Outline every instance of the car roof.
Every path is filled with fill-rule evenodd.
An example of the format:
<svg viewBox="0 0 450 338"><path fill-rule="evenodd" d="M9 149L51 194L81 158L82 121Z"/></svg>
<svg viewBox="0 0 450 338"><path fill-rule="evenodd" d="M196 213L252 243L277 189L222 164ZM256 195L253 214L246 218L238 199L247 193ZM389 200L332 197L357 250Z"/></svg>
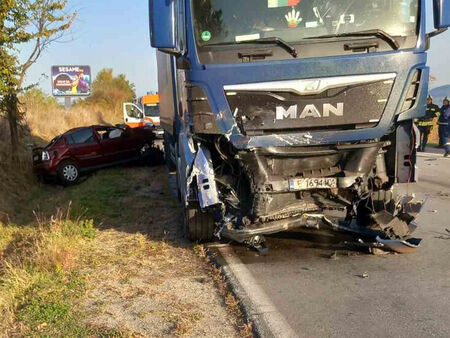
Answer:
<svg viewBox="0 0 450 338"><path fill-rule="evenodd" d="M75 132L85 129L92 128L97 129L101 129L106 128L104 129L113 128L118 128L117 126L109 125L93 125L89 126L84 126L73 128L69 130L62 134L63 135L69 135Z"/></svg>

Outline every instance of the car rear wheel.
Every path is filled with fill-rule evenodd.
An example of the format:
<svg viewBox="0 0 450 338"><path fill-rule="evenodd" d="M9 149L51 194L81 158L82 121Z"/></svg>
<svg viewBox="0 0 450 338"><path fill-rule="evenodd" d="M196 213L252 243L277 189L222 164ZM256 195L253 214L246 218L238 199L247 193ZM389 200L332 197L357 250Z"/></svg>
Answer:
<svg viewBox="0 0 450 338"><path fill-rule="evenodd" d="M203 213L197 203L192 203L188 206L184 207L184 225L185 233L188 238L193 241L204 242L212 240L214 236L214 219L210 213Z"/></svg>
<svg viewBox="0 0 450 338"><path fill-rule="evenodd" d="M68 162L63 162L58 168L58 177L61 183L65 186L71 185L77 183L79 179L80 173L78 166L74 163L70 161L66 161Z"/></svg>

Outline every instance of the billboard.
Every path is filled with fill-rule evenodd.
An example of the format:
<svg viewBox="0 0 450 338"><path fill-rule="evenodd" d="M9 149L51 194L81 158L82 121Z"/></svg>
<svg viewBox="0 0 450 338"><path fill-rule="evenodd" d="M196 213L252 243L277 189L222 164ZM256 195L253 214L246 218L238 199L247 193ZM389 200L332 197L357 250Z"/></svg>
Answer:
<svg viewBox="0 0 450 338"><path fill-rule="evenodd" d="M89 96L91 93L91 72L89 66L52 66L51 70L52 86L52 92L54 96Z"/></svg>

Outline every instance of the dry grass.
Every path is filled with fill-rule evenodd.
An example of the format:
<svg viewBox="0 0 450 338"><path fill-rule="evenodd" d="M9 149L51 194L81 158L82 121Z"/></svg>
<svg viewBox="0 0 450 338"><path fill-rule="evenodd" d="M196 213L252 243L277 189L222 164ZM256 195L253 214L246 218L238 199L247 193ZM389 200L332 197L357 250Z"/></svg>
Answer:
<svg viewBox="0 0 450 338"><path fill-rule="evenodd" d="M47 96L37 89L33 89L26 93L21 99L25 113L25 122L32 132L33 136L42 140L47 141L64 132L72 128L96 124L110 124L123 123L122 115L118 112L109 110L100 104L88 103L80 100L67 111L56 99Z"/></svg>
<svg viewBox="0 0 450 338"><path fill-rule="evenodd" d="M68 301L83 289L83 280L76 274L76 269L86 243L95 236L92 220L70 220L68 212L58 211L56 215L46 220L37 219L36 223L32 226L23 227L13 224L0 224L0 329L6 336L14 334L27 335L32 335L42 331L53 320L59 319L60 323L56 327L65 326L67 334L79 330L75 324L72 310ZM48 333L53 332L52 328L48 328Z"/></svg>
<svg viewBox="0 0 450 338"><path fill-rule="evenodd" d="M237 323L243 322L225 309L222 298L217 294L215 283L204 263L193 251L191 245L183 240L179 206L169 191L164 168L129 167L104 170L88 178L88 182L64 189L44 185L20 201L16 212L10 215L12 221L21 225L3 224L0 228L1 260L5 261L0 283L1 310L4 316L0 332L17 333L23 336L53 336L58 329L56 336L94 336L106 332L110 335L143 336L198 336L237 337ZM66 205L72 201L70 214L58 212L54 217L49 216L56 206ZM233 307L233 299L228 297L226 303ZM94 222L96 226L95 237L91 240ZM29 210L36 210L34 216Z"/></svg>
<svg viewBox="0 0 450 338"><path fill-rule="evenodd" d="M11 162L11 155L9 135L9 130L6 121L0 118L0 222L7 222L8 220L7 214L11 212L18 199L32 186L35 184L35 179L32 173L31 158L30 151L27 149L25 140L20 146L16 162Z"/></svg>

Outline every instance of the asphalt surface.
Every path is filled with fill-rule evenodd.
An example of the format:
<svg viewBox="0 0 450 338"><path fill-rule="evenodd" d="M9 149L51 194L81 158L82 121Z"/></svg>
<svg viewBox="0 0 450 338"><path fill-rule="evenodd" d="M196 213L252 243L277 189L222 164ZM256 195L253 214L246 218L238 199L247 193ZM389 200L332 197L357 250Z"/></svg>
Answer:
<svg viewBox="0 0 450 338"><path fill-rule="evenodd" d="M427 197L428 201L418 219L420 226L414 233L415 237L424 238L418 252L406 255L386 255L378 256L346 249L337 249L331 237L319 236L313 239L303 233L286 233L268 237L269 251L263 255L235 243L218 250L218 259L224 266L237 290L247 298L243 303L251 307L252 302L263 304L247 311L258 320L272 322L278 331L260 330L262 336L292 336L292 332L301 337L450 337L450 234L445 230L450 228L450 160L435 154L421 154L418 163L420 171L420 182L410 189L419 197Z"/></svg>

